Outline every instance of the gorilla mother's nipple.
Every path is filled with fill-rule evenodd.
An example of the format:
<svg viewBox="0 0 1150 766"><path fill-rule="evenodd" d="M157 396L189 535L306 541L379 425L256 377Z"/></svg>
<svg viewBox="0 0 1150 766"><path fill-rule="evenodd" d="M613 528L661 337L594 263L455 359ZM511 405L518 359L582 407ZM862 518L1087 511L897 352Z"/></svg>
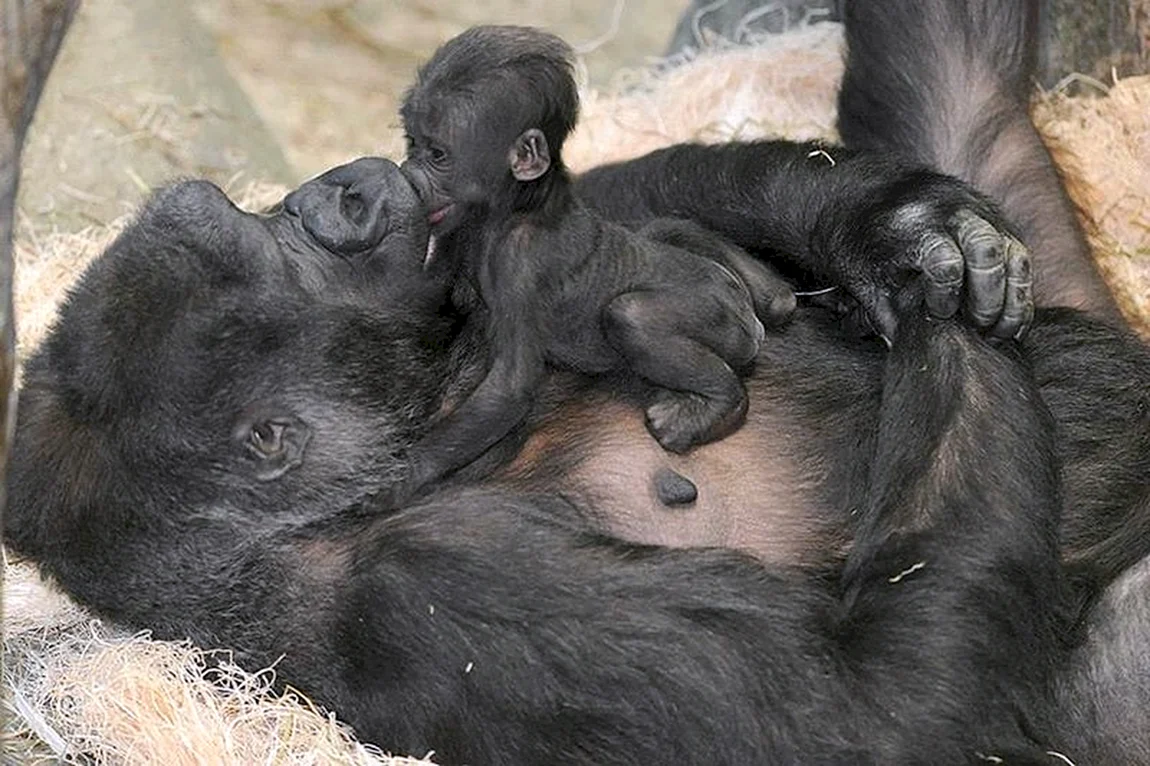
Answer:
<svg viewBox="0 0 1150 766"><path fill-rule="evenodd" d="M693 504L697 500L698 492L696 485L689 479L670 468L662 468L655 473L654 480L654 487L656 496L661 504L669 507Z"/></svg>

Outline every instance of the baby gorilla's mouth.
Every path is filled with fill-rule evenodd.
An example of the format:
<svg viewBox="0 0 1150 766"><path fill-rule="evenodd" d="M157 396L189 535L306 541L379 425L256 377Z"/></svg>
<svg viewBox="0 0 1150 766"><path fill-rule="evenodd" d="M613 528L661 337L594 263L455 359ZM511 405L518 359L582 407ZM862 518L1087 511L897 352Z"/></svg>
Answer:
<svg viewBox="0 0 1150 766"><path fill-rule="evenodd" d="M429 225L434 226L440 223L444 219L454 206L455 204L451 203L436 210L429 214L428 219Z"/></svg>
<svg viewBox="0 0 1150 766"><path fill-rule="evenodd" d="M433 229L444 221L447 216L451 213L454 207L454 203L450 203L437 209L429 214L427 219L429 228ZM429 236L426 250L423 261L423 268L427 269L434 261L437 249L437 237L433 230Z"/></svg>

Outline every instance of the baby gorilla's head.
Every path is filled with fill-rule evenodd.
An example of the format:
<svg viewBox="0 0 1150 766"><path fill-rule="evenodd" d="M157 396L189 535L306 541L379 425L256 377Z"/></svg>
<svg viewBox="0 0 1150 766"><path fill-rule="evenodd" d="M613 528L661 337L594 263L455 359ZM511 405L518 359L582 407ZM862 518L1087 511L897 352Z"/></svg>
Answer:
<svg viewBox="0 0 1150 766"><path fill-rule="evenodd" d="M443 236L470 218L492 208L515 208L531 195L533 184L563 170L560 151L578 116L578 98L570 47L558 37L533 28L512 26L483 26L472 28L442 46L420 71L401 108L408 144L408 157L403 167L426 203L433 236Z"/></svg>

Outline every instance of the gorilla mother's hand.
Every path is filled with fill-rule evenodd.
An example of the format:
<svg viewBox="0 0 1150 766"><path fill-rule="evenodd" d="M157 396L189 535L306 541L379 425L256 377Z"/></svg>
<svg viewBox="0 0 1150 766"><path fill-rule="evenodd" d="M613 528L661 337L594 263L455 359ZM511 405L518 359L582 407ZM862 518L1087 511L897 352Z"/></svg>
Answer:
<svg viewBox="0 0 1150 766"><path fill-rule="evenodd" d="M966 319L992 336L1005 339L1022 337L1034 317L1030 255L1024 245L1010 233L992 204L960 180L928 171L912 171L880 193L820 221L812 235L811 249L823 255L828 275L855 298L877 332L890 344L899 328L895 297L920 275L928 312L938 318L950 318L962 309Z"/></svg>
<svg viewBox="0 0 1150 766"><path fill-rule="evenodd" d="M927 283L926 300L932 314L949 318L963 305L969 321L1000 338L1019 337L1033 317L1030 262L1025 249L1011 234L988 199L957 179L926 170L899 157L857 151L812 142L760 141L712 145L686 144L669 147L630 161L593 169L577 179L577 191L584 203L605 217L635 225L661 216L693 220L761 256L776 255L848 291L861 305L875 328L890 342L898 328L893 299L920 274Z"/></svg>

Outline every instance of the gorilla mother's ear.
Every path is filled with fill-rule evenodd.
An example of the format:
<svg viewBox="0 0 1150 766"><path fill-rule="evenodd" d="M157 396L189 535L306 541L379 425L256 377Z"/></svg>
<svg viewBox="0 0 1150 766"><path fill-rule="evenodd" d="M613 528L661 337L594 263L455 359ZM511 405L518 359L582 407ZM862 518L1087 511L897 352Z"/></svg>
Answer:
<svg viewBox="0 0 1150 766"><path fill-rule="evenodd" d="M548 144L543 132L533 127L521 134L515 141L509 152L509 163L513 176L519 181L533 181L544 175L550 167L550 157Z"/></svg>
<svg viewBox="0 0 1150 766"><path fill-rule="evenodd" d="M233 429L233 439L242 449L246 457L245 464L250 471L252 477L259 481L272 481L302 464L311 435L311 429L291 411L279 405L260 404L244 410Z"/></svg>

